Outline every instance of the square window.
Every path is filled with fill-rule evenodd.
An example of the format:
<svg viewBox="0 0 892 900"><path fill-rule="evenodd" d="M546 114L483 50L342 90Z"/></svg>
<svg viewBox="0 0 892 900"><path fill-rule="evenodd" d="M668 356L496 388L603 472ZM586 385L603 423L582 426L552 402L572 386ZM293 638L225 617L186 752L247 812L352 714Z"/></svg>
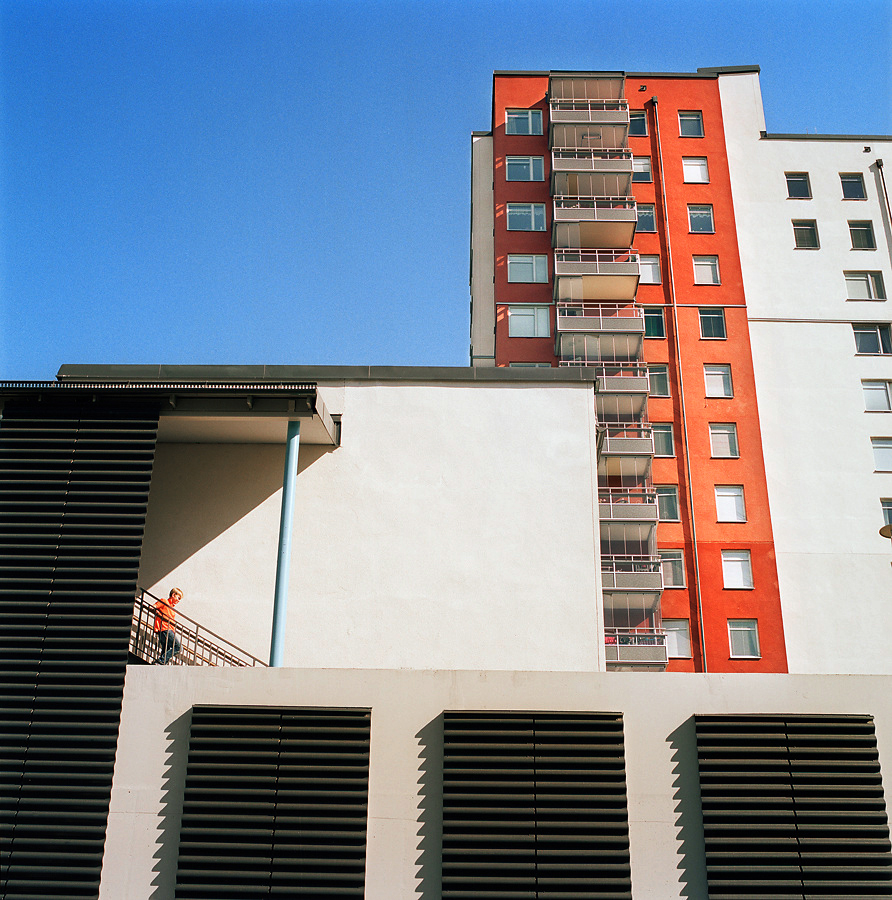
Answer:
<svg viewBox="0 0 892 900"><path fill-rule="evenodd" d="M683 169L683 179L685 183L709 183L709 178L707 158L703 157L686 157L682 159Z"/></svg>
<svg viewBox="0 0 892 900"><path fill-rule="evenodd" d="M670 658L691 658L691 649L690 626L688 619L663 619L662 626L667 636L667 653Z"/></svg>
<svg viewBox="0 0 892 900"><path fill-rule="evenodd" d="M875 461L875 471L888 472L892 471L892 438L872 438L871 440Z"/></svg>
<svg viewBox="0 0 892 900"><path fill-rule="evenodd" d="M817 227L815 220L792 220L795 248L800 249L819 249L819 243Z"/></svg>
<svg viewBox="0 0 892 900"><path fill-rule="evenodd" d="M876 248L873 229L871 221L850 221L848 222L852 245L852 249L867 249L872 250Z"/></svg>
<svg viewBox="0 0 892 900"><path fill-rule="evenodd" d="M680 111L678 114L679 122L679 135L682 137L690 137L703 138L704 132L701 111L688 111L684 112Z"/></svg>
<svg viewBox="0 0 892 900"><path fill-rule="evenodd" d="M892 354L892 335L890 335L890 326L886 324L853 324L853 328L857 354L882 355Z"/></svg>
<svg viewBox="0 0 892 900"><path fill-rule="evenodd" d="M733 398L733 389L730 365L704 365L705 395L710 398Z"/></svg>
<svg viewBox="0 0 892 900"><path fill-rule="evenodd" d="M892 524L892 499L881 499L881 507L884 521L884 525L888 525Z"/></svg>
<svg viewBox="0 0 892 900"><path fill-rule="evenodd" d="M736 423L709 423L711 451L712 458L739 458L739 450Z"/></svg>
<svg viewBox="0 0 892 900"><path fill-rule="evenodd" d="M519 305L508 307L508 315L509 337L550 337L550 307L546 306Z"/></svg>
<svg viewBox="0 0 892 900"><path fill-rule="evenodd" d="M680 588L685 587L684 555L683 550L660 550L658 553L661 560L661 567L664 588Z"/></svg>
<svg viewBox="0 0 892 900"><path fill-rule="evenodd" d="M705 205L688 205L689 229L691 233L714 233L715 229L714 226L713 209L712 205L707 204Z"/></svg>
<svg viewBox="0 0 892 900"><path fill-rule="evenodd" d="M635 156L633 159L633 167L632 182L652 182L651 158L646 156Z"/></svg>
<svg viewBox="0 0 892 900"><path fill-rule="evenodd" d="M699 317L701 338L708 339L727 339L725 323L724 309L719 307L715 308L699 308Z"/></svg>
<svg viewBox="0 0 892 900"><path fill-rule="evenodd" d="M863 177L861 173L840 173L843 199L866 199L866 192Z"/></svg>
<svg viewBox="0 0 892 900"><path fill-rule="evenodd" d="M722 560L723 582L724 588L739 589L753 589L753 583L750 550L721 550Z"/></svg>
<svg viewBox="0 0 892 900"><path fill-rule="evenodd" d="M657 498L658 514L658 518L660 522L673 521L679 521L679 512L678 487L674 485L664 485L655 487Z"/></svg>
<svg viewBox="0 0 892 900"><path fill-rule="evenodd" d="M536 156L506 156L506 181L544 181L544 158Z"/></svg>
<svg viewBox="0 0 892 900"><path fill-rule="evenodd" d="M728 619L730 654L732 658L760 658L760 654L757 623L756 619Z"/></svg>
<svg viewBox="0 0 892 900"><path fill-rule="evenodd" d="M892 402L890 402L890 383L886 381L862 381L862 386L866 411L892 411Z"/></svg>
<svg viewBox="0 0 892 900"><path fill-rule="evenodd" d="M746 516L744 498L744 488L740 485L715 485L715 497L717 516L717 522L746 522Z"/></svg>
<svg viewBox="0 0 892 900"><path fill-rule="evenodd" d="M537 109L508 109L506 113L506 134L515 135L542 135L542 111Z"/></svg>
<svg viewBox="0 0 892 900"><path fill-rule="evenodd" d="M811 199L811 194L809 176L807 172L789 172L785 174L788 194L788 198L793 199Z"/></svg>
<svg viewBox="0 0 892 900"><path fill-rule="evenodd" d="M675 455L674 450L674 440L673 427L672 423L653 423L652 427L654 442L654 455L661 457L672 457Z"/></svg>
<svg viewBox="0 0 892 900"><path fill-rule="evenodd" d="M716 285L720 284L719 268L717 256L693 256L694 280L695 284L706 285Z"/></svg>
<svg viewBox="0 0 892 900"><path fill-rule="evenodd" d="M648 368L649 392L650 396L655 397L670 397L668 370L668 365L650 365Z"/></svg>
<svg viewBox="0 0 892 900"><path fill-rule="evenodd" d="M644 307L644 336L647 338L666 338L665 324L664 311L663 307Z"/></svg>
<svg viewBox="0 0 892 900"><path fill-rule="evenodd" d="M846 285L847 299L852 300L885 300L886 297L882 273L878 271L845 271L844 276Z"/></svg>
<svg viewBox="0 0 892 900"><path fill-rule="evenodd" d="M507 230L526 231L546 231L546 219L545 204L537 203L507 203Z"/></svg>
<svg viewBox="0 0 892 900"><path fill-rule="evenodd" d="M655 212L655 208L654 204L637 204L637 224L636 231L640 233L652 233L656 232Z"/></svg>
<svg viewBox="0 0 892 900"><path fill-rule="evenodd" d="M639 280L641 284L661 284L660 259L659 255L639 255Z"/></svg>
<svg viewBox="0 0 892 900"><path fill-rule="evenodd" d="M547 255L514 254L508 256L508 283L548 283Z"/></svg>
<svg viewBox="0 0 892 900"><path fill-rule="evenodd" d="M629 131L629 136L645 136L648 134L647 125L647 120L646 111L640 110L632 110L629 114L630 118Z"/></svg>

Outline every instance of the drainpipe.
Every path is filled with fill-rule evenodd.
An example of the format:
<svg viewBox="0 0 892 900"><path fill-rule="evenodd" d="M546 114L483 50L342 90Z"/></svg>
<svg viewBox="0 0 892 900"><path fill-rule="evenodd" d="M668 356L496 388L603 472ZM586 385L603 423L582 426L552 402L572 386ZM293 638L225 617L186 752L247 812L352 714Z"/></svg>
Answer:
<svg viewBox="0 0 892 900"><path fill-rule="evenodd" d="M296 420L287 422L286 452L277 560L270 656L270 667L282 667L287 606L295 497L295 485L299 452L300 432L300 422Z"/></svg>

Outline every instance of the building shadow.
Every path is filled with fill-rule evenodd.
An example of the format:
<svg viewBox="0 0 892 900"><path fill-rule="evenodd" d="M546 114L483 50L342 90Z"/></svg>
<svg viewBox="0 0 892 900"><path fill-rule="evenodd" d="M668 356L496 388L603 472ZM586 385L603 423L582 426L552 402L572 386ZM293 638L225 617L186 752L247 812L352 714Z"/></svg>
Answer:
<svg viewBox="0 0 892 900"><path fill-rule="evenodd" d="M443 715L441 714L415 734L420 744L419 806L418 855L416 862L418 867L419 891L417 895L425 900L439 900L442 892L442 816L443 794L443 744L444 724Z"/></svg>

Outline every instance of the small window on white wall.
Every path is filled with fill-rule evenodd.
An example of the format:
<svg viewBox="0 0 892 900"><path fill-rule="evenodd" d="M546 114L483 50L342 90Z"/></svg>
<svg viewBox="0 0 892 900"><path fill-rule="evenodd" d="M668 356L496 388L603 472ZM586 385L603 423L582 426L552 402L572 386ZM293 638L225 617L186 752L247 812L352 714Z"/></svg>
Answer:
<svg viewBox="0 0 892 900"><path fill-rule="evenodd" d="M875 460L875 470L883 472L892 472L892 438L872 438L871 442L873 449Z"/></svg>
<svg viewBox="0 0 892 900"><path fill-rule="evenodd" d="M688 619L662 619L662 625L667 637L667 650L669 658L691 658L691 649L690 624Z"/></svg>
<svg viewBox="0 0 892 900"><path fill-rule="evenodd" d="M546 306L519 305L508 307L509 337L550 337L550 307Z"/></svg>
<svg viewBox="0 0 892 900"><path fill-rule="evenodd" d="M890 383L886 381L862 381L862 386L866 411L892 411L892 396L890 396Z"/></svg>
<svg viewBox="0 0 892 900"><path fill-rule="evenodd" d="M660 259L659 255L640 255L639 260L640 284L661 284L660 263Z"/></svg>
<svg viewBox="0 0 892 900"><path fill-rule="evenodd" d="M742 658L760 658L757 619L728 619L730 653L731 657Z"/></svg>
<svg viewBox="0 0 892 900"><path fill-rule="evenodd" d="M722 560L723 582L724 588L739 589L753 589L753 582L750 550L745 550L721 550Z"/></svg>
<svg viewBox="0 0 892 900"><path fill-rule="evenodd" d="M715 497L717 516L717 522L746 522L746 516L744 498L744 489L742 485L715 485Z"/></svg>

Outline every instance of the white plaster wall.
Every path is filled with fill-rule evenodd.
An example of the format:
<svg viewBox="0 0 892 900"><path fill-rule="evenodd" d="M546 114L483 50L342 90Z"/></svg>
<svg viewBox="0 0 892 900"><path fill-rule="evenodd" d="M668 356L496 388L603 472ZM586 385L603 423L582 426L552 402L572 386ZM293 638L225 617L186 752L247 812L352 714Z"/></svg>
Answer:
<svg viewBox="0 0 892 900"><path fill-rule="evenodd" d="M598 554L593 394L591 385L380 384L358 383L344 386L340 448L301 447L285 650L286 665L329 667L375 667L597 670L604 667ZM284 452L282 446L210 445L161 445L150 498L140 583L160 595L176 584L186 592L180 611L266 660L269 647Z"/></svg>
<svg viewBox="0 0 892 900"><path fill-rule="evenodd" d="M494 366L495 346L494 265L493 152L492 136L475 135L472 139L472 211L471 234L471 366Z"/></svg>

